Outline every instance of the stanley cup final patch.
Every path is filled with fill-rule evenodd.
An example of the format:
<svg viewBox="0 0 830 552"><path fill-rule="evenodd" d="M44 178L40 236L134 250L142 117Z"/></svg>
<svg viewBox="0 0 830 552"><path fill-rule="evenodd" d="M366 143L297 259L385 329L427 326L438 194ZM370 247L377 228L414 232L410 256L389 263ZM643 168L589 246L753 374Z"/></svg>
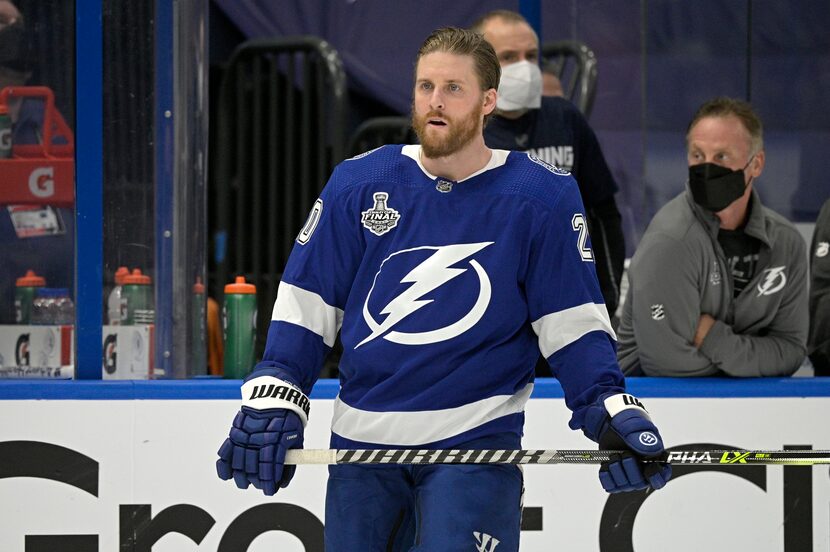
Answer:
<svg viewBox="0 0 830 552"><path fill-rule="evenodd" d="M380 236L388 232L396 226L401 217L398 211L387 206L389 194L385 192L378 192L373 194L374 202L374 206L370 209L361 212L361 221L362 225L375 235Z"/></svg>

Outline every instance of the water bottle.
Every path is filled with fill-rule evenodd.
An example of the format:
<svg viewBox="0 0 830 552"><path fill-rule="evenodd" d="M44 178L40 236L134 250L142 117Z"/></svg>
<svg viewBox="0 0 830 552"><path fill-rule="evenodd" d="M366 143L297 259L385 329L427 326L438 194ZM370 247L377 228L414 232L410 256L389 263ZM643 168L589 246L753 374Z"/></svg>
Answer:
<svg viewBox="0 0 830 552"><path fill-rule="evenodd" d="M12 153L12 123L11 118L8 112L8 107L4 104L0 104L0 159L6 159L11 157Z"/></svg>
<svg viewBox="0 0 830 552"><path fill-rule="evenodd" d="M205 287L201 280L201 277L197 277L196 282L193 287L193 302L192 341L193 375L203 375L207 374L206 348L206 304Z"/></svg>
<svg viewBox="0 0 830 552"><path fill-rule="evenodd" d="M36 325L52 325L55 317L55 304L56 290L52 288L41 287L36 290L34 299L32 305L31 318L30 323Z"/></svg>
<svg viewBox="0 0 830 552"><path fill-rule="evenodd" d="M31 314L33 302L35 298L37 289L45 287L46 283L44 278L38 275L32 270L28 270L24 276L16 279L16 283L14 300L15 310L15 323L20 324L27 324L31 323Z"/></svg>
<svg viewBox="0 0 830 552"><path fill-rule="evenodd" d="M74 324L74 304L69 296L68 289L64 288L51 288L41 287L37 289L35 298L32 304L31 323L37 325L69 325Z"/></svg>
<svg viewBox="0 0 830 552"><path fill-rule="evenodd" d="M245 282L244 276L237 276L235 283L225 285L225 300L223 310L224 352L224 377L230 379L240 379L248 375L253 370L254 360L256 323L256 287L252 284Z"/></svg>
<svg viewBox="0 0 830 552"><path fill-rule="evenodd" d="M68 289L64 288L56 288L56 295L54 303L54 324L59 325L72 325L75 321L75 311L74 304L68 293Z"/></svg>
<svg viewBox="0 0 830 552"><path fill-rule="evenodd" d="M113 325L117 325L121 324L126 315L126 309L122 308L125 306L122 302L122 295L124 279L129 273L128 267L122 266L116 270L114 277L115 284L108 296L107 304L108 306L108 324Z"/></svg>
<svg viewBox="0 0 830 552"><path fill-rule="evenodd" d="M125 314L122 318L122 325L145 324L154 324L154 311L151 281L150 276L142 274L140 269L136 268L130 274L123 276L122 293L122 301Z"/></svg>

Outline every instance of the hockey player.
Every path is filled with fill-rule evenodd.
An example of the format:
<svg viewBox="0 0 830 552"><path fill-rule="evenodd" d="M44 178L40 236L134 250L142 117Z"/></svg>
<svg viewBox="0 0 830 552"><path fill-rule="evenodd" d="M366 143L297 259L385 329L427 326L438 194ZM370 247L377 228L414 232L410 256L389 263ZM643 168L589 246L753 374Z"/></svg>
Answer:
<svg viewBox="0 0 830 552"><path fill-rule="evenodd" d="M338 165L299 235L279 287L264 357L242 386L243 404L217 460L218 475L244 488L252 485L270 496L290 482L295 466L284 466L285 450L302 446L310 393L324 358L340 329L344 352L340 364L341 391L333 407L332 448L393 448L520 449L525 402L533 389L533 365L540 349L562 384L572 416L570 424L607 449L630 450L600 469L601 484L610 492L662 487L671 475L668 464L641 462L664 455L662 438L638 400L624 393L624 381L615 359L613 334L596 277L579 189L570 175L526 154L486 148L481 128L495 107L500 70L493 48L474 32L453 28L437 30L420 46L411 119L422 145L381 147ZM415 550L518 549L523 475L515 465L332 466L326 492L326 551Z"/></svg>

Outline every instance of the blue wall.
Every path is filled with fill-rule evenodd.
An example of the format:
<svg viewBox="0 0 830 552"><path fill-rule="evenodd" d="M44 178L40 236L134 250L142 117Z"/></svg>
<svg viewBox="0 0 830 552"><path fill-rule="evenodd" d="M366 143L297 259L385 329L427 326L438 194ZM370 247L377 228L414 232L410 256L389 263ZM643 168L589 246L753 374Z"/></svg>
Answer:
<svg viewBox="0 0 830 552"><path fill-rule="evenodd" d="M622 190L618 198L624 217L630 255L654 212L683 188L686 175L684 136L688 120L703 101L717 95L729 95L750 99L766 124L767 166L756 186L766 204L794 221L813 222L823 199L829 196L830 146L830 2L823 0L784 2L773 0L697 0L691 3L673 0L548 0L541 3L542 42L570 38L585 41L596 53L599 65L598 91L591 120ZM409 108L414 56L420 43L432 29L446 25L468 26L479 14L494 8L519 9L519 1L475 0L448 3L426 0L389 3L381 0L283 0L278 5L266 0L212 0L246 36L312 34L324 37L341 53L352 86L391 110L403 113Z"/></svg>
<svg viewBox="0 0 830 552"><path fill-rule="evenodd" d="M645 0L641 3L597 0L586 2L546 2L543 9L543 36L581 39L593 48L599 60L598 94L591 120L622 189L620 196L630 242L636 243L654 212L682 189L685 179L684 131L696 107L712 96L725 94L750 100L764 121L767 166L756 185L765 204L796 222L813 222L824 198L830 197L830 184L825 177L830 168L830 93L830 35L825 31L830 23L830 3L825 0L803 0L799 2L698 0L694 2Z"/></svg>

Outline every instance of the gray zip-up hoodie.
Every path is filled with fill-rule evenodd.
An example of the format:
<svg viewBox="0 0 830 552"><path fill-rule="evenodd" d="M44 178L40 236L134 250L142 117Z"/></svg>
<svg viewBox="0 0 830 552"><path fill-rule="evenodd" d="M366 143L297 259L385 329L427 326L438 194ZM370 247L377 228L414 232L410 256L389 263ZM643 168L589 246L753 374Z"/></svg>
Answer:
<svg viewBox="0 0 830 552"><path fill-rule="evenodd" d="M794 226L782 216L762 206L757 191L752 191L750 217L745 227L745 233L762 241L755 276L737 298L733 298L733 281L722 249L717 240L719 225L717 217L694 203L687 184L687 190L667 203L654 217L640 243L629 267L629 287L618 332L618 359L623 372L628 375L669 376L787 376L796 371L805 357L808 328L808 304L806 243ZM704 312L717 319L699 349L692 344L699 318Z"/></svg>

